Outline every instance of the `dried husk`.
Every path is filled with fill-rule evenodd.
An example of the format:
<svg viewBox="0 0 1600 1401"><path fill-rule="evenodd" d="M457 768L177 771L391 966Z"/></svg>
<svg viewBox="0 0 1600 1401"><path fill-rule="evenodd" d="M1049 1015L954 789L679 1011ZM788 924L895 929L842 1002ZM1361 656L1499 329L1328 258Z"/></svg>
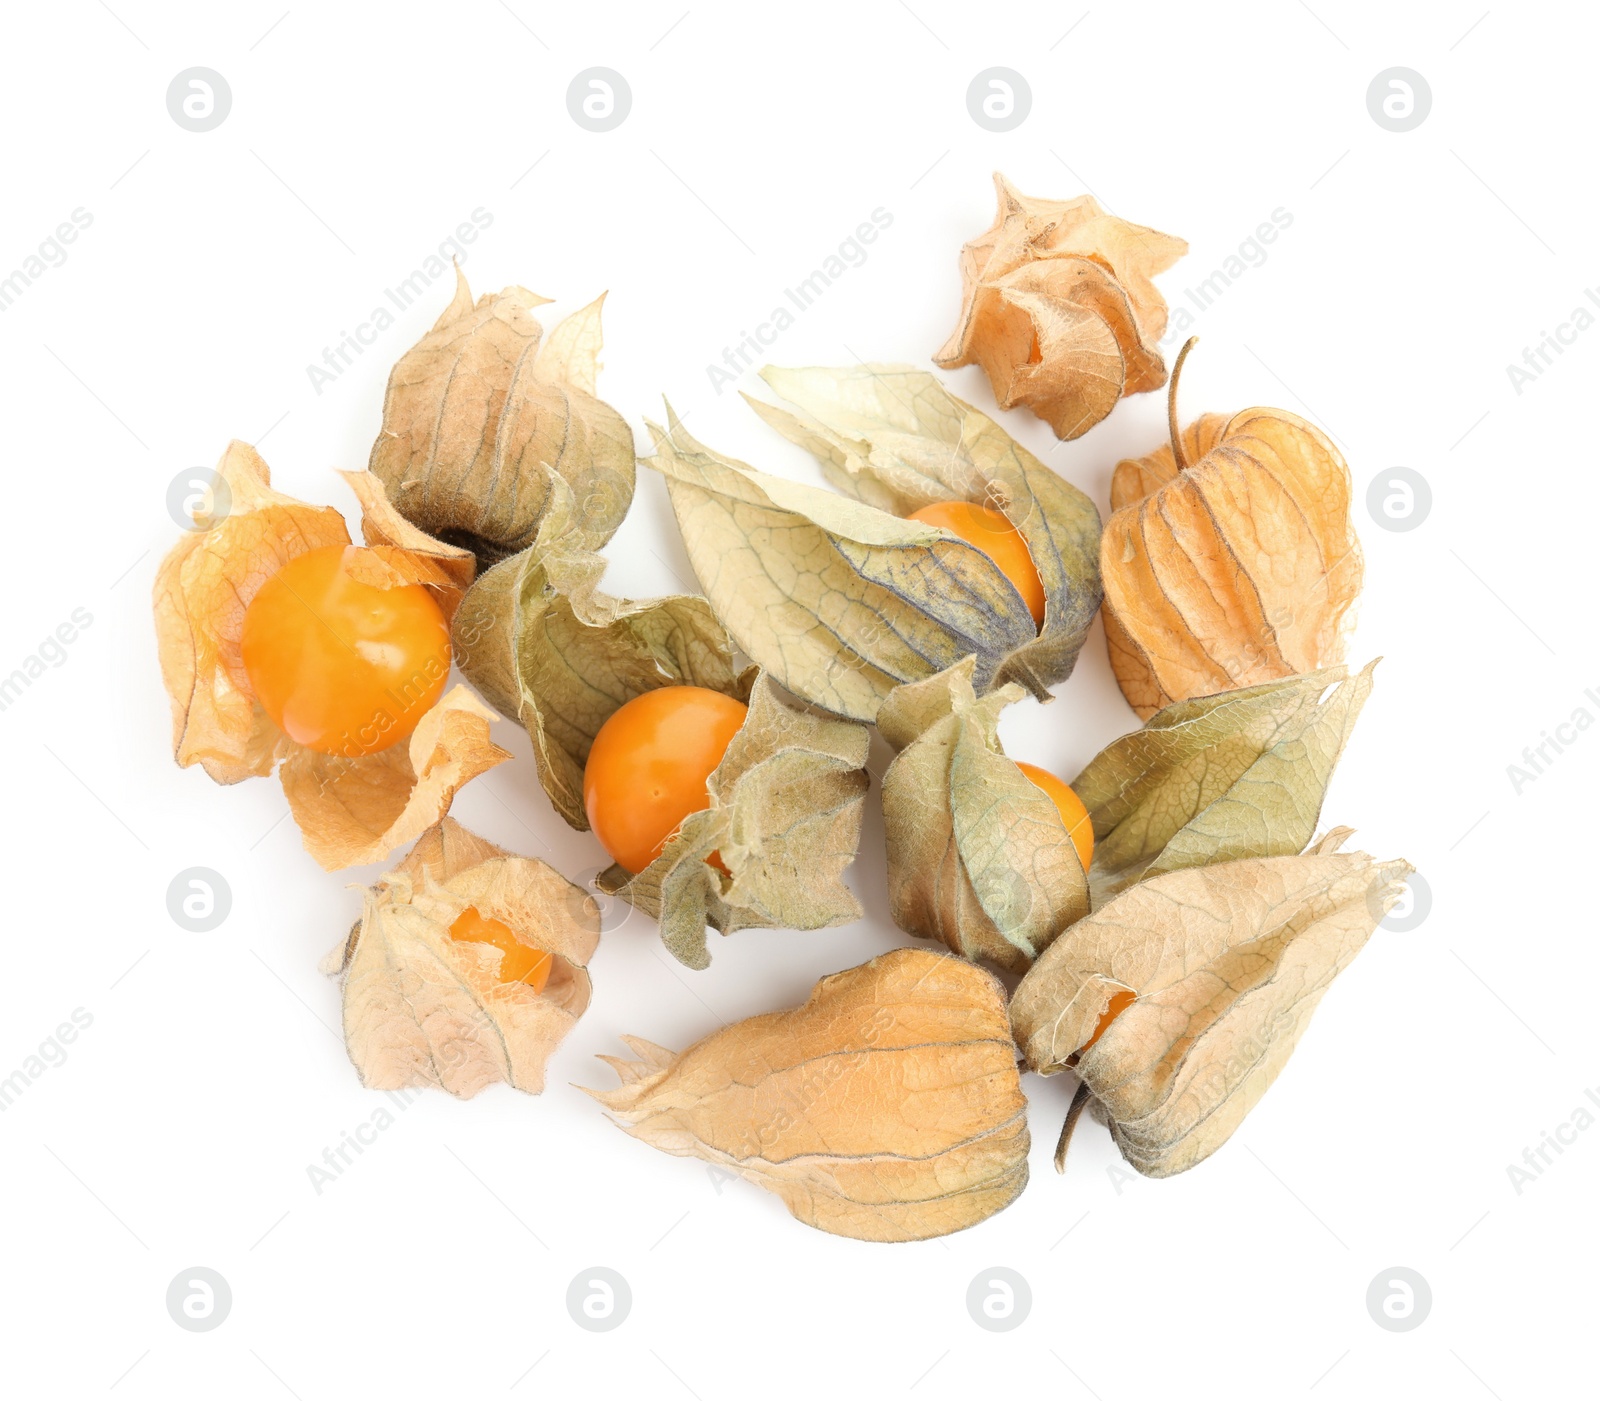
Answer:
<svg viewBox="0 0 1600 1401"><path fill-rule="evenodd" d="M646 462L664 475L690 560L717 616L740 647L795 695L835 714L870 722L893 687L933 675L969 655L976 657L974 684L981 693L1014 680L1042 700L1073 666L1094 597L1082 557L1039 561L1055 606L1040 632L1019 593L988 556L945 531L911 521L833 491L774 477L714 453L691 438L669 413L670 433L652 424L657 453ZM962 427L981 443L981 463L997 478L1013 466L1021 482L1023 452L992 424ZM1090 525L1076 502L1063 526L1065 553L1077 549ZM1010 504L1026 518L1024 487Z"/></svg>
<svg viewBox="0 0 1600 1401"><path fill-rule="evenodd" d="M1096 907L1135 882L1179 869L1247 858L1299 854L1313 837L1330 778L1371 689L1376 659L1354 678L1341 666L1173 704L1156 713L1143 728L1111 743L1070 784L1088 810L1096 837L1089 885Z"/></svg>
<svg viewBox="0 0 1600 1401"><path fill-rule="evenodd" d="M962 249L963 304L956 329L934 360L945 369L975 363L982 367L1001 406L1024 405L1047 422L1061 439L1075 438L1106 417L1122 396L1157 389L1167 378L1158 343L1166 327L1167 305L1150 280L1188 251L1186 242L1107 214L1090 195L1064 201L1028 198L995 173L998 206L994 226Z"/></svg>
<svg viewBox="0 0 1600 1401"><path fill-rule="evenodd" d="M1334 665L1345 659L1363 572L1361 550L1350 518L1351 476L1337 447L1315 426L1286 411L1253 407L1232 416L1206 415L1178 434L1175 403L1179 369L1189 342L1175 367L1169 400L1170 442L1143 458L1120 462L1113 477L1111 517L1102 540L1101 568L1105 590L1104 620L1111 664L1124 695L1142 719L1170 703Z"/></svg>
<svg viewBox="0 0 1600 1401"><path fill-rule="evenodd" d="M857 852L867 787L868 732L863 725L801 710L784 700L769 677L756 676L749 692L749 713L708 782L709 806L685 819L654 862L634 876L616 864L596 878L598 889L619 895L659 922L662 941L681 963L700 970L710 963L705 932L709 924L726 935L751 926L809 930L847 923L862 916L862 907L842 878ZM709 863L715 853L726 872Z"/></svg>
<svg viewBox="0 0 1600 1401"><path fill-rule="evenodd" d="M1011 1004L1012 1028L1029 1068L1047 1075L1074 1068L1094 1116L1106 1121L1124 1157L1142 1174L1162 1178L1190 1168L1220 1147L1272 1083L1290 1056L1328 985L1352 960L1399 895L1411 864L1338 851L1351 832L1340 827L1301 855L1255 858L1175 871L1138 883L1068 930L1043 954L1017 988ZM1130 992L1136 997L1085 1050L1115 996Z"/></svg>
<svg viewBox="0 0 1600 1401"><path fill-rule="evenodd" d="M1024 693L1011 684L978 699L971 686L973 659L968 658L938 676L898 688L887 699L877 719L880 732L899 752L882 779L890 908L896 924L911 934L939 940L968 959L986 959L1011 972L1022 972L1067 926L1089 912L1089 886L1080 858L1053 802L1006 757L997 735L998 717Z"/></svg>
<svg viewBox="0 0 1600 1401"><path fill-rule="evenodd" d="M670 685L698 685L744 700L749 682L735 669L730 641L705 599L686 594L645 601L618 600L599 591L605 560L574 543L575 502L565 482L556 480L534 544L484 573L465 596L452 628L455 656L462 673L503 714L522 723L531 737L541 784L562 817L577 830L588 830L582 791L583 770L596 733L619 707L644 692Z"/></svg>
<svg viewBox="0 0 1600 1401"><path fill-rule="evenodd" d="M544 1089L546 1061L588 1006L592 987L586 966L599 942L599 912L593 898L541 861L513 855L445 819L425 832L407 857L366 894L363 918L334 962L344 972L343 1021L347 1048L364 1086L380 1091L435 1086L463 1099L501 1081L532 1094ZM519 940L554 955L544 989L498 979L502 951L485 944L456 941L449 927L469 906L508 925Z"/></svg>
<svg viewBox="0 0 1600 1401"><path fill-rule="evenodd" d="M576 504L570 524L575 545L595 550L615 532L631 503L636 475L632 431L617 410L595 397L601 339L601 297L560 323L546 336L531 310L549 300L516 286L474 300L458 266L455 297L431 330L396 363L388 382L381 431L372 451L368 469L384 483L399 512L433 537L470 548L484 568L533 544L556 481L565 481Z"/></svg>
<svg viewBox="0 0 1600 1401"><path fill-rule="evenodd" d="M859 365L845 368L763 369L762 376L775 391L802 411L800 416L745 396L766 422L817 457L824 475L836 488L877 509L902 517L931 504L959 499L1000 511L1023 536L1047 597L1045 619L1037 639L1018 650L1015 666L1028 668L1048 686L1069 676L1101 602L1098 571L1100 515L1090 498L1044 465L987 416L948 392L932 374L902 365Z"/></svg>
<svg viewBox="0 0 1600 1401"><path fill-rule="evenodd" d="M802 1007L751 1018L725 1027L678 1055L637 1038L623 1038L639 1060L605 1058L623 1081L617 1090L593 1093L628 1133L667 1153L702 1158L777 1194L796 1218L823 1231L869 1241L918 1240L967 1229L1010 1204L1026 1186L1029 1137L1015 1054L1007 1026L1003 990L992 975L949 955L903 948L820 981Z"/></svg>
<svg viewBox="0 0 1600 1401"><path fill-rule="evenodd" d="M328 870L377 861L442 817L459 786L511 755L488 740L488 726L496 717L461 686L449 692L420 720L408 741L360 758L335 757L304 748L283 734L255 701L239 650L244 615L257 590L290 560L312 549L351 543L343 519L332 507L314 507L271 489L268 467L251 446L234 441L216 468L230 497L230 512L207 530L184 536L159 567L153 594L160 663L174 713L174 755L180 765L200 764L215 781L227 783L278 772L307 851ZM454 615L476 567L469 552L430 538L395 513L379 480L366 473L342 473L362 506L362 536L373 553L359 557L352 575L377 588L424 585L449 619Z"/></svg>

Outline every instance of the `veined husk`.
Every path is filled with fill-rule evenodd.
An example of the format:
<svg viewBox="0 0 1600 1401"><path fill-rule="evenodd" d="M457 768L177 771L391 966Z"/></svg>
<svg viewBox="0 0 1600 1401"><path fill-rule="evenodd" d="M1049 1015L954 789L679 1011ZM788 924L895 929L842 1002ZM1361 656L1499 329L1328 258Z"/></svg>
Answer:
<svg viewBox="0 0 1600 1401"><path fill-rule="evenodd" d="M1011 1025L1029 1068L1048 1075L1073 1067L1095 1116L1107 1122L1124 1157L1142 1174L1162 1178L1190 1168L1220 1147L1273 1082L1297 1043L1328 985L1352 960L1399 895L1411 864L1338 851L1351 830L1339 827L1303 854L1249 859L1169 872L1133 886L1075 925L1045 951L1017 988L1011 1003ZM1115 997L1132 992L1137 998L1084 1050Z"/></svg>
<svg viewBox="0 0 1600 1401"><path fill-rule="evenodd" d="M154 610L161 669L173 710L175 759L181 765L199 764L218 783L270 774L281 763L280 778L307 850L328 870L379 860L442 817L459 786L511 756L488 739L494 715L461 686L449 691L423 716L408 741L354 760L305 749L283 734L255 701L239 650L245 610L260 587L290 560L315 548L351 543L343 519L333 508L312 506L271 489L268 467L252 447L235 440L217 464L231 503L228 515L206 530L185 535L171 550L155 576ZM376 553L363 558L354 576L378 588L424 584L450 618L472 578L474 564L470 553L431 539L399 516L387 501L381 483L366 473L343 473L362 506L362 538Z"/></svg>
<svg viewBox="0 0 1600 1401"><path fill-rule="evenodd" d="M1107 745L1070 784L1089 812L1096 836L1089 885L1096 906L1138 881L1178 869L1254 857L1290 855L1303 851L1315 832L1327 786L1372 685L1375 660L1353 678L1343 665L1176 703L1154 714L1142 728Z"/></svg>
<svg viewBox="0 0 1600 1401"><path fill-rule="evenodd" d="M749 689L749 713L707 783L710 806L685 818L655 861L635 876L615 864L596 879L598 889L619 895L659 922L663 943L682 963L694 968L708 967L707 925L729 934L750 926L808 930L847 923L862 916L862 907L841 877L857 852L866 791L869 736L865 726L796 708L783 699L769 677L757 676ZM727 873L708 863L716 853Z"/></svg>
<svg viewBox="0 0 1600 1401"><path fill-rule="evenodd" d="M1015 680L1042 700L1071 670L1099 598L1092 559L1099 516L1085 497L1059 481L993 423L915 372L884 367L877 390L866 381L825 371L778 381L827 421L811 425L766 406L762 415L819 453L834 478L862 499L764 474L701 446L669 413L670 432L651 424L657 454L645 461L664 475L688 554L712 607L740 647L793 693L835 714L870 722L893 687L934 675L971 654L979 693ZM946 497L982 495L978 483L999 484L988 500L1005 509L1032 547L1048 599L1044 627L1038 628L1021 596L986 554L945 531L903 518L868 502L924 501L947 484ZM882 385L897 382L914 388L918 407L907 412Z"/></svg>
<svg viewBox="0 0 1600 1401"><path fill-rule="evenodd" d="M777 1194L797 1219L830 1233L872 1241L917 1240L966 1229L1010 1204L1026 1186L1029 1135L1002 988L993 976L956 957L924 950L900 949L819 981L803 1006L735 1022L678 1054L636 1038L623 1037L638 1061L605 1058L623 1082L612 1092L591 1091L628 1133L670 1154L702 1158Z"/></svg>
<svg viewBox="0 0 1600 1401"><path fill-rule="evenodd" d="M961 249L963 302L957 326L934 360L945 369L976 363L986 372L997 400L1004 408L1022 404L1049 423L1060 439L1075 438L1106 417L1122 396L1157 389L1167 378L1158 343L1167 325L1167 305L1149 278L1171 267L1187 250L1186 242L1104 212L1091 195L1064 201L1027 198L996 172L997 214L991 228Z"/></svg>
<svg viewBox="0 0 1600 1401"><path fill-rule="evenodd" d="M484 568L533 544L556 480L565 481L577 505L569 521L575 545L595 550L615 533L631 502L636 478L632 431L617 410L595 397L604 295L557 325L546 338L531 312L549 300L516 285L474 300L458 266L455 297L431 330L396 363L387 385L382 428L372 450L368 469L384 483L400 512L432 536L470 548Z"/></svg>
<svg viewBox="0 0 1600 1401"><path fill-rule="evenodd" d="M344 974L343 1023L347 1048L364 1086L382 1091L435 1086L464 1099L501 1080L531 1094L544 1089L546 1061L588 1006L592 986L586 967L599 942L599 912L594 898L539 860L512 855L446 817L423 834L406 858L366 893L363 918L324 967ZM502 951L486 944L456 941L449 933L452 923L469 907L506 924L521 941L554 955L544 989L498 979Z"/></svg>
<svg viewBox="0 0 1600 1401"><path fill-rule="evenodd" d="M1021 688L1009 684L980 699L972 689L973 660L969 657L939 675L892 691L879 712L878 729L899 752L883 778L883 805L891 915L909 933L942 941L955 953L1021 973L1071 923L1089 912L1089 885L1078 854L1053 802L1006 757L997 735L999 713L1023 696Z"/></svg>
<svg viewBox="0 0 1600 1401"><path fill-rule="evenodd" d="M576 543L574 499L564 480L551 482L550 502L531 546L485 572L465 595L452 628L454 652L462 673L503 714L524 724L532 740L540 781L559 814L575 829L588 830L582 787L584 767L596 733L619 707L646 691L669 685L696 685L745 700L750 680L735 669L730 641L705 599L686 594L645 601L618 600L599 591L605 560Z"/></svg>
<svg viewBox="0 0 1600 1401"><path fill-rule="evenodd" d="M1315 426L1283 410L1253 407L1230 417L1206 414L1178 434L1175 402L1178 376L1187 344L1175 367L1169 400L1170 442L1144 457L1119 463L1112 480L1113 513L1102 540L1101 568L1105 589L1104 621L1112 668L1127 700L1142 719L1173 702L1337 664L1345 658L1363 573L1361 549L1350 519L1351 473L1335 445Z"/></svg>

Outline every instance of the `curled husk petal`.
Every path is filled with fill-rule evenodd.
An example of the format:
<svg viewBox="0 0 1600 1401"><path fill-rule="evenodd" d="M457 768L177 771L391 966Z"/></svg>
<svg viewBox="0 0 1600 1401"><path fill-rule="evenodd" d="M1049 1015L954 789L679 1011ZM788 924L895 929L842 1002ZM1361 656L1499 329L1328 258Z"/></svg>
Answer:
<svg viewBox="0 0 1600 1401"><path fill-rule="evenodd" d="M1190 1168L1220 1147L1278 1076L1330 983L1352 960L1396 899L1412 866L1403 860L1378 862L1365 853L1338 851L1350 829L1336 829L1303 854L1241 860L1170 872L1135 885L1077 924L1047 949L1019 985L1011 1003L1011 1025L1029 1068L1045 1075L1075 1068L1095 1116L1106 1121L1125 1158L1142 1174L1162 1178ZM1118 1014L1112 1001L1131 993L1135 998Z"/></svg>
<svg viewBox="0 0 1600 1401"><path fill-rule="evenodd" d="M1064 929L1089 911L1089 886L1077 852L1053 802L1006 757L996 734L999 713L1024 693L1008 685L979 699L971 686L973 663L970 657L939 675L892 691L879 714L879 731L899 752L883 778L883 803L891 915L902 930L941 941L956 953L1021 973Z"/></svg>
<svg viewBox="0 0 1600 1401"><path fill-rule="evenodd" d="M1188 251L1186 242L1106 213L1091 195L1064 201L1029 198L996 172L998 208L993 226L962 249L963 304L957 326L934 360L944 368L980 364L1003 408L1023 404L1047 422L1061 439L1076 438L1107 416L1121 397L1158 388L1167 378L1158 343L1166 327L1167 305L1150 280Z"/></svg>
<svg viewBox="0 0 1600 1401"><path fill-rule="evenodd" d="M803 1006L730 1024L678 1055L636 1038L624 1038L639 1060L609 1060L623 1081L615 1091L593 1093L627 1132L670 1154L702 1158L777 1194L797 1219L827 1232L869 1241L918 1240L967 1229L1010 1204L1026 1186L1029 1137L1015 1056L1006 1021L1003 990L991 975L960 959L930 951L901 949L819 981Z"/></svg>
<svg viewBox="0 0 1600 1401"><path fill-rule="evenodd" d="M1343 665L1176 703L1154 714L1141 729L1112 742L1070 784L1088 809L1096 838L1089 883L1096 907L1137 881L1178 869L1260 856L1292 855L1303 851L1315 832L1327 786L1372 685L1375 660L1353 678Z"/></svg>
<svg viewBox="0 0 1600 1401"><path fill-rule="evenodd" d="M363 917L334 961L344 971L343 1020L347 1048L364 1086L382 1091L434 1086L464 1099L499 1081L533 1094L544 1088L546 1061L589 1004L591 985L586 966L599 942L599 912L592 897L539 860L511 855L446 818L423 834L405 860L366 894ZM500 949L452 939L449 927L469 907L508 926L519 940L553 955L549 977L542 990L499 979Z"/></svg>
<svg viewBox="0 0 1600 1401"><path fill-rule="evenodd" d="M694 968L708 967L707 925L729 934L750 926L807 930L847 923L862 916L862 907L841 877L857 852L866 790L869 736L865 726L797 708L782 698L769 677L756 676L749 690L749 713L707 784L710 806L687 817L653 863L634 876L614 865L596 880L601 891L617 894L659 921L663 943L682 963ZM715 854L724 871L709 863Z"/></svg>
<svg viewBox="0 0 1600 1401"><path fill-rule="evenodd" d="M744 700L748 686L734 666L729 638L705 599L687 594L637 602L612 598L598 589L606 561L575 544L572 526L576 505L565 481L552 482L551 502L532 545L485 572L467 593L452 628L455 657L463 674L501 713L522 723L531 737L541 783L559 813L573 828L588 830L582 791L583 771L596 733L619 707L644 692L670 685L698 685Z"/></svg>
<svg viewBox="0 0 1600 1401"><path fill-rule="evenodd" d="M1253 407L1231 417L1204 415L1182 432L1183 468L1169 443L1142 458L1118 463L1112 486L1113 515L1107 523L1101 546L1105 631L1113 670L1129 704L1144 719L1168 704L1337 664L1345 658L1363 573L1362 554L1350 519L1351 475L1337 447L1317 427L1283 410Z"/></svg>
<svg viewBox="0 0 1600 1401"><path fill-rule="evenodd" d="M929 417L911 435L928 439L902 448L929 465L943 443L952 482L1011 481L1008 503L1030 543L1041 542L1037 561L1050 601L1042 634L1016 588L985 553L943 531L838 493L768 475L702 447L669 414L670 432L651 425L657 453L646 462L664 475L691 563L718 617L741 648L794 694L828 711L870 723L893 687L933 675L969 655L975 656L974 683L981 692L1014 680L1042 699L1070 672L1099 595L1090 558L1099 517L1069 488L1039 487L1043 497L1064 505L1054 522L1033 511L1031 459L994 424L932 386L923 394ZM764 415L832 461L831 433L765 408ZM861 496L890 500L887 475L859 474Z"/></svg>
<svg viewBox="0 0 1600 1401"><path fill-rule="evenodd" d="M578 505L571 524L575 543L594 550L613 535L631 503L636 475L632 431L617 410L595 397L603 296L557 325L546 338L531 309L549 300L516 286L473 300L458 266L455 297L431 330L397 362L388 381L382 427L368 463L403 516L432 536L470 549L485 568L533 543L556 481L565 481Z"/></svg>

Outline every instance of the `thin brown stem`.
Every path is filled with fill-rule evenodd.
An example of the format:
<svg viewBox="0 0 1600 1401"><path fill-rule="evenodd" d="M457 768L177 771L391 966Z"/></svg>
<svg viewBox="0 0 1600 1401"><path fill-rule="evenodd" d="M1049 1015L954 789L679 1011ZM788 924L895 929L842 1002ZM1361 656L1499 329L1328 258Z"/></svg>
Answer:
<svg viewBox="0 0 1600 1401"><path fill-rule="evenodd" d="M1054 1163L1058 1173L1064 1173L1066 1153L1076 1124L1089 1098L1089 1090L1086 1083L1080 1082L1068 1110L1058 1141L1055 1152Z"/></svg>
<svg viewBox="0 0 1600 1401"><path fill-rule="evenodd" d="M1184 454L1177 412L1177 395L1180 373L1186 358L1197 342L1198 337L1191 337L1184 344L1176 357L1169 380L1168 405L1169 434L1177 468L1180 472L1187 469L1189 465Z"/></svg>

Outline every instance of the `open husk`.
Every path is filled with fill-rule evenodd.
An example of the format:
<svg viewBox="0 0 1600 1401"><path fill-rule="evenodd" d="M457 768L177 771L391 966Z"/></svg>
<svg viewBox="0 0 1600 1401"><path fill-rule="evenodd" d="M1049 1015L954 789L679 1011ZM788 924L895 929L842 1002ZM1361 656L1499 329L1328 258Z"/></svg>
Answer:
<svg viewBox="0 0 1600 1401"><path fill-rule="evenodd" d="M501 713L522 723L531 737L540 780L557 811L575 829L588 830L582 791L583 771L596 733L619 707L648 690L671 685L695 685L745 700L749 683L734 667L729 639L704 598L687 594L637 602L618 599L599 591L605 560L575 543L573 496L564 481L551 484L551 500L532 545L485 572L466 594L452 628L453 647L460 671Z"/></svg>
<svg viewBox="0 0 1600 1401"><path fill-rule="evenodd" d="M982 481L1006 483L1004 508L1034 546L1048 605L1042 632L1016 589L987 555L953 535L839 493L765 474L706 449L669 416L670 432L651 425L657 453L645 461L664 475L691 563L717 616L740 647L794 694L835 714L870 722L893 687L932 676L969 655L975 657L974 684L981 693L1014 680L1042 700L1071 670L1098 596L1093 577L1094 507L1039 466L995 424L930 384L919 391L925 417L910 433L879 420L869 435L884 451L918 459L929 472L942 451L955 496ZM848 460L879 451L766 408L763 415L810 445L866 498L891 500L906 477L890 462L852 472ZM850 422L840 409L824 408L825 397L847 392L871 393L869 376L851 386L821 371L807 403L839 422ZM891 398L851 413L899 412ZM884 369L908 384L917 372Z"/></svg>
<svg viewBox="0 0 1600 1401"><path fill-rule="evenodd" d="M1045 1075L1074 1068L1082 1084L1057 1152L1058 1168L1081 1103L1106 1122L1125 1158L1142 1174L1162 1178L1191 1168L1223 1144L1272 1083L1296 1046L1329 984L1351 962L1400 893L1411 864L1338 851L1351 831L1337 828L1305 854L1248 859L1170 872L1135 885L1071 928L1042 955L1017 988L1010 1007L1012 1028L1029 1068Z"/></svg>
<svg viewBox="0 0 1600 1401"><path fill-rule="evenodd" d="M599 942L599 912L594 899L543 862L510 854L447 818L424 833L407 857L366 894L364 915L328 970L344 972L343 1023L347 1048L364 1086L382 1091L434 1086L466 1099L501 1081L532 1094L544 1089L546 1061L590 1003L591 983L586 967ZM504 955L492 946L452 939L450 925L469 907L508 926L520 941L553 954L548 981L539 992L521 982L502 982L497 974Z"/></svg>
<svg viewBox="0 0 1600 1401"><path fill-rule="evenodd" d="M153 591L160 664L173 711L175 760L182 766L197 764L221 784L271 773L276 766L307 850L328 870L378 861L444 815L457 788L511 755L488 740L493 714L460 686L447 693L421 718L408 741L360 758L332 756L303 748L282 733L255 700L239 649L245 611L259 588L290 560L312 549L351 543L343 519L333 508L311 506L271 489L268 467L252 447L234 441L217 466L231 504L224 518L180 540L159 567ZM373 553L362 558L353 576L377 588L424 585L450 619L476 567L470 553L428 537L395 513L377 479L365 473L343 473L362 507L362 537Z"/></svg>
<svg viewBox="0 0 1600 1401"><path fill-rule="evenodd" d="M569 522L575 544L594 550L611 537L627 512L634 491L635 463L633 435L622 415L596 397L603 296L557 325L546 338L531 309L549 300L516 286L474 300L458 266L455 296L431 330L396 363L388 382L381 431L372 451L368 469L384 483L399 512L432 536L470 549L484 568L532 544L557 479L566 483L576 504Z"/></svg>
<svg viewBox="0 0 1600 1401"><path fill-rule="evenodd" d="M1150 280L1188 251L1186 242L1106 213L1091 195L1064 201L1029 198L996 172L997 214L991 228L961 249L963 299L958 324L934 360L945 369L978 363L987 375L996 398L1004 408L1022 404L1046 421L1061 439L1075 438L1106 417L1122 396L1159 388L1167 376L1158 343L1166 327L1168 307Z"/></svg>
<svg viewBox="0 0 1600 1401"><path fill-rule="evenodd" d="M892 691L878 715L879 732L899 751L883 778L883 805L891 915L906 932L939 940L968 959L986 959L1009 971L1023 972L1066 927L1089 911L1089 886L1077 852L1053 802L1006 757L997 736L998 715L1024 693L1012 684L979 699L971 686L973 663L970 657L934 677Z"/></svg>
<svg viewBox="0 0 1600 1401"><path fill-rule="evenodd" d="M1070 784L1088 810L1096 837L1089 884L1096 906L1135 882L1173 870L1246 858L1297 854L1314 835L1328 783L1372 686L1375 661L1354 677L1340 666L1173 704L1154 714L1143 728L1108 744Z"/></svg>
<svg viewBox="0 0 1600 1401"><path fill-rule="evenodd" d="M634 876L615 864L596 879L601 891L617 894L659 921L663 943L684 965L700 969L709 965L707 925L729 934L750 926L808 930L847 923L862 916L861 906L842 878L857 852L867 787L868 732L862 725L798 709L782 698L769 677L757 676L749 692L749 713L707 783L710 806L685 818L653 863ZM710 864L715 854L723 869Z"/></svg>
<svg viewBox="0 0 1600 1401"><path fill-rule="evenodd" d="M624 1038L639 1060L607 1059L623 1082L612 1092L592 1092L625 1131L670 1154L702 1158L777 1194L797 1219L830 1233L871 1241L918 1240L968 1228L1010 1204L1027 1184L1028 1127L1002 989L992 975L947 954L906 948L821 980L800 1008L757 1016L725 1027L678 1055L637 1038Z"/></svg>
<svg viewBox="0 0 1600 1401"><path fill-rule="evenodd" d="M1362 554L1350 517L1351 475L1338 449L1317 427L1286 411L1252 407L1230 417L1206 414L1179 434L1176 407L1178 377L1192 339L1179 355L1169 393L1169 443L1142 458L1119 462L1112 480L1112 513L1101 542L1105 630L1112 667L1124 695L1142 719L1170 703L1338 664L1345 658L1363 573Z"/></svg>

